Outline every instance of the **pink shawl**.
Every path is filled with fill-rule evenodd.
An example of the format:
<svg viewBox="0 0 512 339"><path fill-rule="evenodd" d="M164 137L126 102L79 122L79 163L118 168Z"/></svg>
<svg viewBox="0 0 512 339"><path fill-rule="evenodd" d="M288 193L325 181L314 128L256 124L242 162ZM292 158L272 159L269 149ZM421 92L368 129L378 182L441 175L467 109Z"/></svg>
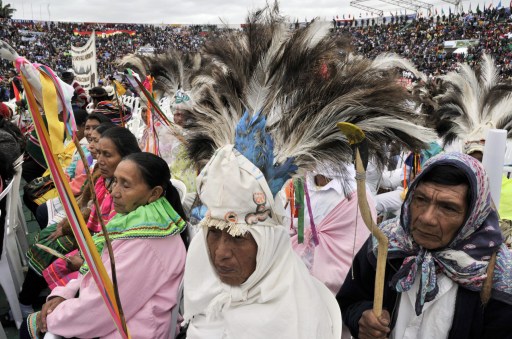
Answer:
<svg viewBox="0 0 512 339"><path fill-rule="evenodd" d="M357 195L354 191L349 197L344 199L334 208L329 213L316 227L317 229L319 244L315 247L312 240L311 228L306 228L304 232L304 242L299 245L297 233L291 237L292 245L295 252L306 262L311 274L327 286L333 294L337 294L343 283L352 263L354 255L356 254L367 239L370 233L361 216L357 204ZM369 196L368 201L373 217L376 218L375 205Z"/></svg>

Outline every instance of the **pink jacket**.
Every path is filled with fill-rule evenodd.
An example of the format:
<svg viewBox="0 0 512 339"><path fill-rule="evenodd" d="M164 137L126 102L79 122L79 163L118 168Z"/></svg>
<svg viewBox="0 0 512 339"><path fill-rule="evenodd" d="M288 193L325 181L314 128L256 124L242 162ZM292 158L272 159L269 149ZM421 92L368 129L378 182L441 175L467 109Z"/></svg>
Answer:
<svg viewBox="0 0 512 339"><path fill-rule="evenodd" d="M176 306L178 289L183 276L186 253L185 248L180 236L172 236L167 238L155 239L141 239L117 240L112 243L115 258L120 297L128 328L132 338L168 338L171 324L171 309ZM54 311L47 317L48 332L65 337L94 338L120 338L91 274L87 274L71 281L64 287L56 287L48 297L61 296L67 300L58 305ZM102 252L102 260L109 275L111 271L107 250ZM79 290L79 298L74 297Z"/></svg>
<svg viewBox="0 0 512 339"><path fill-rule="evenodd" d="M363 220L357 206L357 193L352 193L350 199L344 198L317 226L319 244L315 247L311 240L312 236L310 227L304 231L304 243L298 244L298 235L294 234L291 238L293 249L300 257L309 261L311 265L309 268L311 274L326 285L335 296L339 291L351 267L353 258L368 238L370 233ZM369 194L367 199L371 210L372 217L376 220L375 206Z"/></svg>

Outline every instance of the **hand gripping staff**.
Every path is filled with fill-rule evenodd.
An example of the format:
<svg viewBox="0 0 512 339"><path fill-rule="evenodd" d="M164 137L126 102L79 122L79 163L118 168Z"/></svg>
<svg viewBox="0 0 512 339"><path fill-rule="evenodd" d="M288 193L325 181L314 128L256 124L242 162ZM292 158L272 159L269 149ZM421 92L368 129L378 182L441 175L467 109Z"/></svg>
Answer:
<svg viewBox="0 0 512 339"><path fill-rule="evenodd" d="M383 295L386 262L388 249L388 240L385 234L378 228L373 219L367 202L366 185L366 166L368 162L368 148L366 136L362 130L354 124L344 122L340 122L336 125L347 138L353 150L354 154L356 171L357 193L358 203L362 217L366 225L378 242L378 251L374 294L373 311L376 317L380 317L382 313Z"/></svg>

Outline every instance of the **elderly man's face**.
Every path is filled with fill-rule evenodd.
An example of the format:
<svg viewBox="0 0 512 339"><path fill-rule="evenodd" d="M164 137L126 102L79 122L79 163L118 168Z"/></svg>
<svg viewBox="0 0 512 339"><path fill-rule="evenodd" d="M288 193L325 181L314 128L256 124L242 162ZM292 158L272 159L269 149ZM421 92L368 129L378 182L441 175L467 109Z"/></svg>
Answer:
<svg viewBox="0 0 512 339"><path fill-rule="evenodd" d="M442 248L446 246L451 242L462 225L468 208L466 200L468 186L464 184L453 186L440 184L429 182L423 182L418 184L413 196L411 206L411 233L415 242L419 245L430 250Z"/></svg>
<svg viewBox="0 0 512 339"><path fill-rule="evenodd" d="M173 117L174 123L181 127L183 127L185 122L185 113L180 109L176 109L173 115Z"/></svg>
<svg viewBox="0 0 512 339"><path fill-rule="evenodd" d="M218 275L221 281L229 285L238 286L245 282L254 271L256 267L257 245L250 232L243 236L235 237L231 236L226 230L220 230L214 227L209 227L207 237L207 243L211 260Z"/></svg>

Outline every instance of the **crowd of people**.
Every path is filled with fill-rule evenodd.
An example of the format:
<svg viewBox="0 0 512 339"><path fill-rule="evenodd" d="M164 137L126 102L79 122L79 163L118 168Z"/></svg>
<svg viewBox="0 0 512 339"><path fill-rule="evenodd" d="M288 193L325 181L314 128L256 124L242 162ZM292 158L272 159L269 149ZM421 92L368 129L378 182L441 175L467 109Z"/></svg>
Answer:
<svg viewBox="0 0 512 339"><path fill-rule="evenodd" d="M63 338L85 337L118 338L127 328L132 338L223 338L264 339L276 336L287 339L401 338L512 338L512 253L503 234L501 219L512 220L511 193L502 193L500 210L491 197L491 187L482 160L489 126L510 132L512 115L504 109L512 99L501 93L506 80L475 71L480 64L491 73L497 68L507 77L505 62L495 61L485 53L499 51L506 60L508 53L499 41L490 43L485 39L492 25L493 37L508 33L500 21L486 22L499 13L489 11L476 18L462 16L363 26L339 26L328 32L320 21L293 28L284 26L275 8L268 5L240 31L224 31L213 28L139 25L51 24L43 26L19 22L7 22L10 32L33 30L32 37L45 43L34 49L22 38L10 41L15 49L41 63L47 61L59 71L55 111L36 101L38 86L24 89L17 74L10 77L19 97L31 102L32 116L41 118L22 126L15 118L28 108L20 101L16 112L1 102L0 130L18 156L23 152L24 204L33 212L41 230L26 254L29 267L18 297L23 317L19 338L39 338L48 332ZM97 86L86 92L74 79L63 57L70 43L83 44L88 38L72 32L94 30L135 31L98 39L98 63L103 74L119 68L113 61L150 43L160 52L173 47L182 50L166 58L147 58L138 71L145 84L133 85L134 74L125 74L122 83L139 96L142 109L133 112L117 97L113 86ZM412 59L427 76L450 72L450 79L420 82L422 97L416 97L399 82L395 56L372 63L347 53L354 50L371 58L391 50ZM105 302L88 253L97 249L108 275L114 278L123 309L118 318L112 310L118 306ZM471 66L454 69L452 55L439 55L444 32L452 39L481 38L480 45L466 54ZM82 232L76 228L67 198L56 193L55 180L66 180L86 225ZM150 93L170 98L170 116L158 114ZM73 136L69 135L63 112L71 106L77 129ZM33 129L50 126L50 144ZM92 234L92 245L80 245L80 232ZM11 168L1 172L0 190L13 174ZM144 133L132 133L134 117L143 123ZM200 61L191 66L189 51L200 51ZM140 56L131 55L124 66L141 63ZM389 187L394 198L391 204L380 188ZM51 289L42 306L38 304L41 291ZM382 242L375 236L377 228L390 242ZM347 32L354 40L336 39ZM61 93L75 93L70 99Z"/></svg>
<svg viewBox="0 0 512 339"><path fill-rule="evenodd" d="M457 62L475 63L483 53L493 54L500 68L500 73L505 77L512 76L511 53L508 35L511 31L509 25L512 21L507 10L488 9L484 11L427 17L390 17L379 19L363 19L348 21L335 25L335 34L351 37L356 52L372 58L384 52L394 52L413 61L419 70L434 76L454 70ZM170 49L189 51L196 51L207 41L230 30L214 25L197 25L191 26L134 24L39 22L10 20L2 22L0 38L8 41L24 56L30 60L47 65L57 71L64 71L71 68L70 45L83 46L90 35L73 34L77 31L83 32L117 30L133 31L134 34L123 33L106 36L98 35L97 48L99 73L101 77L114 73L117 68L116 61L127 54L136 52L142 47L151 46L153 52L160 53ZM443 41L476 39L480 42L475 46L471 46L465 54L449 54L443 47ZM0 72L5 80L10 67L5 61L1 61Z"/></svg>
<svg viewBox="0 0 512 339"><path fill-rule="evenodd" d="M424 17L408 21L403 18L395 20L386 24L375 25L343 26L337 27L337 34L350 34L353 38L355 51L368 57L373 58L382 53L389 52L397 53L413 62L420 71L432 76L441 75L456 69L457 63L464 62L474 66L483 53L492 55L495 59L501 75L507 78L512 76L512 53L509 38L511 19L505 9L499 10L493 9L478 13L454 14L448 16ZM463 40L472 40L473 38L479 42L476 46L468 46L467 53L448 53L443 45L444 41Z"/></svg>
<svg viewBox="0 0 512 339"><path fill-rule="evenodd" d="M198 26L175 27L168 25L116 24L95 24L52 22L32 22L11 20L1 22L0 39L7 41L22 55L32 61L44 64L59 72L66 71L72 67L70 51L70 46L84 46L90 35L75 34L76 31L83 32L117 30L134 32L134 34L124 33L105 36L99 35L96 44L99 74L104 77L117 71L116 61L127 54L137 52L139 48L150 45L155 53L160 53L170 49L175 49L185 51L197 51L207 38L221 34L223 30L210 25ZM1 60L1 73L4 79L8 79L7 72L11 68L6 61Z"/></svg>

